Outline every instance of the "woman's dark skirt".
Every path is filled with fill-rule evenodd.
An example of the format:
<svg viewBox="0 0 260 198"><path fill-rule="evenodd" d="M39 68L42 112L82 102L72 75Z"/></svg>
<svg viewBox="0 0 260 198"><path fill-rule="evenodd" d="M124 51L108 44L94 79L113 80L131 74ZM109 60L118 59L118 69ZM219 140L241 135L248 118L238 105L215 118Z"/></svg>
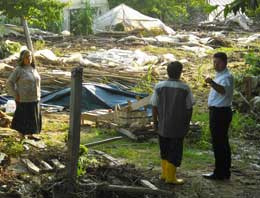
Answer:
<svg viewBox="0 0 260 198"><path fill-rule="evenodd" d="M159 135L159 139L160 151L161 159L169 161L171 163L177 167L179 167L181 164L183 152L183 138L168 138L160 136Z"/></svg>
<svg viewBox="0 0 260 198"><path fill-rule="evenodd" d="M30 134L40 133L42 126L42 120L40 106L39 100L35 102L17 102L16 111L15 111L11 126L11 128L16 130L21 133L25 135Z"/></svg>

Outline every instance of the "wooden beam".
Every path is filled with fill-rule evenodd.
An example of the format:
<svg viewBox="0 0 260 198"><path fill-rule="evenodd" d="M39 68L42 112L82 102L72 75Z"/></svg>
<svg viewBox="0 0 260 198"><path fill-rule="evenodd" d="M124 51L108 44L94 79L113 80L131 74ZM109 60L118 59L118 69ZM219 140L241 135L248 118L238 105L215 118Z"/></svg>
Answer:
<svg viewBox="0 0 260 198"><path fill-rule="evenodd" d="M117 159L103 152L98 150L94 150L94 152L102 156L111 162L115 165L121 165L122 163Z"/></svg>
<svg viewBox="0 0 260 198"><path fill-rule="evenodd" d="M145 187L147 187L154 190L158 190L158 188L153 184L147 180L140 180L141 184Z"/></svg>
<svg viewBox="0 0 260 198"><path fill-rule="evenodd" d="M90 147L91 147L107 143L123 139L123 136L119 136L117 137L110 138L103 140L94 142L86 144L83 146Z"/></svg>
<svg viewBox="0 0 260 198"><path fill-rule="evenodd" d="M29 171L35 174L39 174L40 172L40 168L37 167L33 162L28 159L22 159L21 161L25 164Z"/></svg>
<svg viewBox="0 0 260 198"><path fill-rule="evenodd" d="M131 194L149 194L154 195L169 196L173 198L175 197L174 194L174 192L165 190L158 189L154 189L142 187L131 186L115 185L111 185L104 183L99 183L101 184L95 183L90 183L88 184L82 184L79 186L84 187L96 187L98 191L99 190L108 191L112 191L123 192Z"/></svg>
<svg viewBox="0 0 260 198"><path fill-rule="evenodd" d="M138 140L137 136L136 136L131 132L128 130L123 128L119 128L118 131L120 133L128 137L133 140Z"/></svg>
<svg viewBox="0 0 260 198"><path fill-rule="evenodd" d="M52 159L51 161L56 168L57 169L64 169L65 168L65 164L64 166L58 159Z"/></svg>
<svg viewBox="0 0 260 198"><path fill-rule="evenodd" d="M151 95L148 96L142 99L137 101L138 102L132 103L129 105L121 109L124 110L128 110L132 111L137 110L140 108L148 105L150 101L151 97Z"/></svg>

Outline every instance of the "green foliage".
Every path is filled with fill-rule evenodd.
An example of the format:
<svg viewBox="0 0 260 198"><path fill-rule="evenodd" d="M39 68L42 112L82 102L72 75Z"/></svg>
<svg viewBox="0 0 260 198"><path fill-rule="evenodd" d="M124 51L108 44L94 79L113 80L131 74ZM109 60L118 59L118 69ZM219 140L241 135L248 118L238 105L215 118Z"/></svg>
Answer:
<svg viewBox="0 0 260 198"><path fill-rule="evenodd" d="M88 35L92 33L93 16L93 12L88 1L86 1L84 9L80 9L74 10L71 14L71 32L76 35Z"/></svg>
<svg viewBox="0 0 260 198"><path fill-rule="evenodd" d="M209 117L208 112L203 112L199 111L199 108L195 107L193 111L192 120L194 123L197 122L199 123L202 129L202 134L201 139L197 144L198 147L202 149L209 149L211 147L210 140L209 120Z"/></svg>
<svg viewBox="0 0 260 198"><path fill-rule="evenodd" d="M88 149L84 145L80 145L80 154L78 162L77 173L78 176L82 176L82 175L86 174L86 170L89 165L97 164L98 162L95 158L91 158L87 155L88 153Z"/></svg>
<svg viewBox="0 0 260 198"><path fill-rule="evenodd" d="M43 125L43 130L48 132L49 131L57 131L61 132L64 131L68 131L69 127L68 123L62 122L58 122L51 120L47 120L49 121L45 121Z"/></svg>
<svg viewBox="0 0 260 198"><path fill-rule="evenodd" d="M0 40L0 59L4 58L19 51L21 47L20 43L16 42L13 42L8 40L4 42L1 42Z"/></svg>
<svg viewBox="0 0 260 198"><path fill-rule="evenodd" d="M31 24L37 25L41 27L46 28L46 24L50 22L54 22L60 19L62 13L62 9L68 4L64 3L63 3L57 0L7 0L9 1L4 0L0 0L0 11L2 11L2 14L10 18L17 18L24 17Z"/></svg>
<svg viewBox="0 0 260 198"><path fill-rule="evenodd" d="M257 12L258 7L259 9L260 0L234 0L233 2L227 5L226 6L224 10L224 16L226 17L229 13L233 12L235 14L240 11L244 13L251 13L251 15L255 16Z"/></svg>
<svg viewBox="0 0 260 198"><path fill-rule="evenodd" d="M0 144L0 151L6 153L6 154L11 156L14 157L19 156L24 150L23 145L20 143L16 141L14 137L7 137L9 138L4 138Z"/></svg>
<svg viewBox="0 0 260 198"><path fill-rule="evenodd" d="M205 0L187 0L183 1L179 0L142 0L144 1L137 0L133 0L129 1L125 0L109 0L109 3L112 8L122 3L124 3L143 13L144 14L161 19L162 21L170 23L182 22L188 22L192 17L195 13L203 14L209 13L214 8L208 4L207 4Z"/></svg>
<svg viewBox="0 0 260 198"><path fill-rule="evenodd" d="M260 55L253 53L249 53L245 55L246 64L249 64L250 66L248 70L246 70L246 74L249 74L257 76L260 75Z"/></svg>
<svg viewBox="0 0 260 198"><path fill-rule="evenodd" d="M45 48L45 41L43 40L37 40L34 44L34 49L37 50L41 50Z"/></svg>
<svg viewBox="0 0 260 198"><path fill-rule="evenodd" d="M21 23L20 18L16 17L12 18L9 18L5 16L0 14L0 24L9 24L20 25Z"/></svg>
<svg viewBox="0 0 260 198"><path fill-rule="evenodd" d="M232 124L231 122L230 132L231 136L236 138L238 137L242 137L245 133L245 132L249 131L257 125L257 121L252 118L248 115L245 115L238 112L235 112L233 115Z"/></svg>
<svg viewBox="0 0 260 198"><path fill-rule="evenodd" d="M140 93L150 93L150 95L153 91L153 89L152 84L156 81L153 79L152 72L152 66L149 66L147 73L143 78L142 76L142 78L133 89L132 91Z"/></svg>

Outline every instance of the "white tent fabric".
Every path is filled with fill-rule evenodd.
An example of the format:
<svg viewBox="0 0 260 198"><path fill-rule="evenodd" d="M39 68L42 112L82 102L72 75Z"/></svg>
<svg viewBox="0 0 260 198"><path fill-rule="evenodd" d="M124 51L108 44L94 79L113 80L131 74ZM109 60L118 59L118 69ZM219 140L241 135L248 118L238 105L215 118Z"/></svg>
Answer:
<svg viewBox="0 0 260 198"><path fill-rule="evenodd" d="M94 34L95 33L104 32L108 32L113 30L114 27L118 24L122 24L124 27L125 31L131 31L137 29L146 29L144 30L160 29L164 31L165 33L170 34L175 34L175 31L170 28L171 27L166 26L163 22L158 19L154 18L144 15L137 11L129 7L124 4L121 4L106 13L98 18L94 20L93 27Z"/></svg>

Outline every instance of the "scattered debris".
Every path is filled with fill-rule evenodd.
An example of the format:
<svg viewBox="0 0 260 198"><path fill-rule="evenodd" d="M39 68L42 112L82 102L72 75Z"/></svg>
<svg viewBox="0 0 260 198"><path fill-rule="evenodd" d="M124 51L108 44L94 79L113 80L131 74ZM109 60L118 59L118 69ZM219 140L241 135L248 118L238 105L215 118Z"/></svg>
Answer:
<svg viewBox="0 0 260 198"><path fill-rule="evenodd" d="M25 143L33 146L37 148L42 149L46 148L46 146L44 142L42 141L37 141L29 139L25 139L24 142Z"/></svg>
<svg viewBox="0 0 260 198"><path fill-rule="evenodd" d="M106 159L111 163L112 163L112 164L117 166L122 164L122 162L115 158L101 151L95 150L94 149L94 153L98 154L99 155L100 155Z"/></svg>
<svg viewBox="0 0 260 198"><path fill-rule="evenodd" d="M29 171L33 173L34 174L39 174L40 172L40 168L35 165L31 160L27 159L21 159L21 161L25 164Z"/></svg>
<svg viewBox="0 0 260 198"><path fill-rule="evenodd" d="M122 136L118 136L116 137L110 138L103 140L90 143L84 145L87 147L88 148L99 145L112 142L115 141L123 139L123 137Z"/></svg>
<svg viewBox="0 0 260 198"><path fill-rule="evenodd" d="M51 161L57 170L64 169L65 168L65 164L64 166L58 159L51 159Z"/></svg>
<svg viewBox="0 0 260 198"><path fill-rule="evenodd" d="M6 128L10 127L12 118L0 110L0 127L6 127Z"/></svg>
<svg viewBox="0 0 260 198"><path fill-rule="evenodd" d="M252 108L253 111L256 112L260 112L260 96L255 96L254 98L250 100L250 104Z"/></svg>
<svg viewBox="0 0 260 198"><path fill-rule="evenodd" d="M138 139L133 133L126 129L121 128L117 131L120 133L124 135L133 140L137 140Z"/></svg>
<svg viewBox="0 0 260 198"><path fill-rule="evenodd" d="M3 167L7 165L8 160L8 156L4 153L0 152L0 166L2 166Z"/></svg>

